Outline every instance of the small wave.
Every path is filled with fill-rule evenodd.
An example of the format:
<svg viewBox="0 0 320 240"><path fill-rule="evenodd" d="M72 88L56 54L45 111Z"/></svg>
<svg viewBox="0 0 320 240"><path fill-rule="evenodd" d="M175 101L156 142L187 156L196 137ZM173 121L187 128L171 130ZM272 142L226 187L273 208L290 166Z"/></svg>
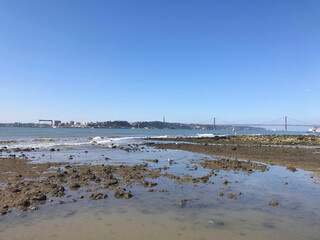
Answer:
<svg viewBox="0 0 320 240"><path fill-rule="evenodd" d="M26 141L10 144L10 148L38 148L43 149L55 147L79 146L92 145L92 144L97 145L95 144L109 146L113 143L118 145L127 144L132 141L129 140L135 141L142 138L143 137L114 137L110 138L98 137L89 137L91 138L85 137L87 138L78 138L60 139L44 138L38 139L34 139Z"/></svg>
<svg viewBox="0 0 320 240"><path fill-rule="evenodd" d="M35 142L65 142L74 140L78 140L78 138L41 138L37 139L32 139L28 141Z"/></svg>
<svg viewBox="0 0 320 240"><path fill-rule="evenodd" d="M154 136L151 138L168 138L168 135L164 135L162 136Z"/></svg>
<svg viewBox="0 0 320 240"><path fill-rule="evenodd" d="M30 141L35 142L48 142L59 141L57 139L47 138L41 138L37 139L33 139Z"/></svg>
<svg viewBox="0 0 320 240"><path fill-rule="evenodd" d="M95 141L103 139L104 137L97 136L95 137L90 137L87 139Z"/></svg>
<svg viewBox="0 0 320 240"><path fill-rule="evenodd" d="M219 135L213 134L196 134L196 137L214 137Z"/></svg>
<svg viewBox="0 0 320 240"><path fill-rule="evenodd" d="M5 144L16 143L20 141L18 140L2 140L4 141L0 141L0 144Z"/></svg>

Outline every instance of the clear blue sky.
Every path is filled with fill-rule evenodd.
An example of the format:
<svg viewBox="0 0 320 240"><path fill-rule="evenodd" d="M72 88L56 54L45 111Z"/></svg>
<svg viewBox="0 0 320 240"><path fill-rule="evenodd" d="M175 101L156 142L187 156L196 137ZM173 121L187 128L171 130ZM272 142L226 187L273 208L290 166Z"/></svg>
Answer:
<svg viewBox="0 0 320 240"><path fill-rule="evenodd" d="M161 120L163 114L169 122L203 122L215 116L226 121L239 122L263 122L288 115L294 118L311 122L320 122L320 0L284 0L248 1L236 0L186 1L167 1L161 0L129 1L30 1L0 0L0 122L20 121L25 122L36 122L40 118L82 121L109 120Z"/></svg>

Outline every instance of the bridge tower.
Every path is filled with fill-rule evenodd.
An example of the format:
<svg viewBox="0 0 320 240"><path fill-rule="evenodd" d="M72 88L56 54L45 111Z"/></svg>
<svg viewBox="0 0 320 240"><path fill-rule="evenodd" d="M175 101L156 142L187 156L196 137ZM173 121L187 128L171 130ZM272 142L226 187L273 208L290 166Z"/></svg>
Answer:
<svg viewBox="0 0 320 240"><path fill-rule="evenodd" d="M287 116L285 116L285 130L287 133Z"/></svg>

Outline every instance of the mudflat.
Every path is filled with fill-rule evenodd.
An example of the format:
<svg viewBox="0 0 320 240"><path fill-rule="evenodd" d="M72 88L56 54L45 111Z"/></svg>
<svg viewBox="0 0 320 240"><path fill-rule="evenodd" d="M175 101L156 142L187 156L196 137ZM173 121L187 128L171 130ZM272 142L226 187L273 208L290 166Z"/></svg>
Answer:
<svg viewBox="0 0 320 240"><path fill-rule="evenodd" d="M185 138L181 137L173 138L155 138L155 140L170 141L178 141L199 143L216 144L252 144L275 145L293 145L316 146L320 146L320 135L260 135L254 134L256 135L241 135L233 136L235 135L223 136L208 137L190 138Z"/></svg>
<svg viewBox="0 0 320 240"><path fill-rule="evenodd" d="M296 168L300 168L304 170L318 172L320 171L320 136L310 135L243 135L239 136L231 136L196 138L157 138L156 141L174 141L174 143L156 143L158 144L149 143L159 149L174 149L194 152L208 154L236 159L242 159L261 162L273 165L285 166L292 169Z"/></svg>

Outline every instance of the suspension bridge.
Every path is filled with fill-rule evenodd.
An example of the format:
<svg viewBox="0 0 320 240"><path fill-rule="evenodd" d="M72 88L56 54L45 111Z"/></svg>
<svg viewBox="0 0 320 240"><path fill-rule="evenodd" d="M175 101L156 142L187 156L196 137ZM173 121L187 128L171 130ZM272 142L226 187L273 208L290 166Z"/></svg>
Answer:
<svg viewBox="0 0 320 240"><path fill-rule="evenodd" d="M213 130L217 130L216 129L217 126L228 125L235 127L239 126L244 127L248 126L251 127L261 127L265 126L272 127L284 127L284 130L287 131L289 126L290 127L307 127L315 129L320 129L320 124L309 123L304 121L298 120L295 119L290 117L284 116L284 117L267 122L261 123L235 123L229 122L219 119L215 117L213 119Z"/></svg>

